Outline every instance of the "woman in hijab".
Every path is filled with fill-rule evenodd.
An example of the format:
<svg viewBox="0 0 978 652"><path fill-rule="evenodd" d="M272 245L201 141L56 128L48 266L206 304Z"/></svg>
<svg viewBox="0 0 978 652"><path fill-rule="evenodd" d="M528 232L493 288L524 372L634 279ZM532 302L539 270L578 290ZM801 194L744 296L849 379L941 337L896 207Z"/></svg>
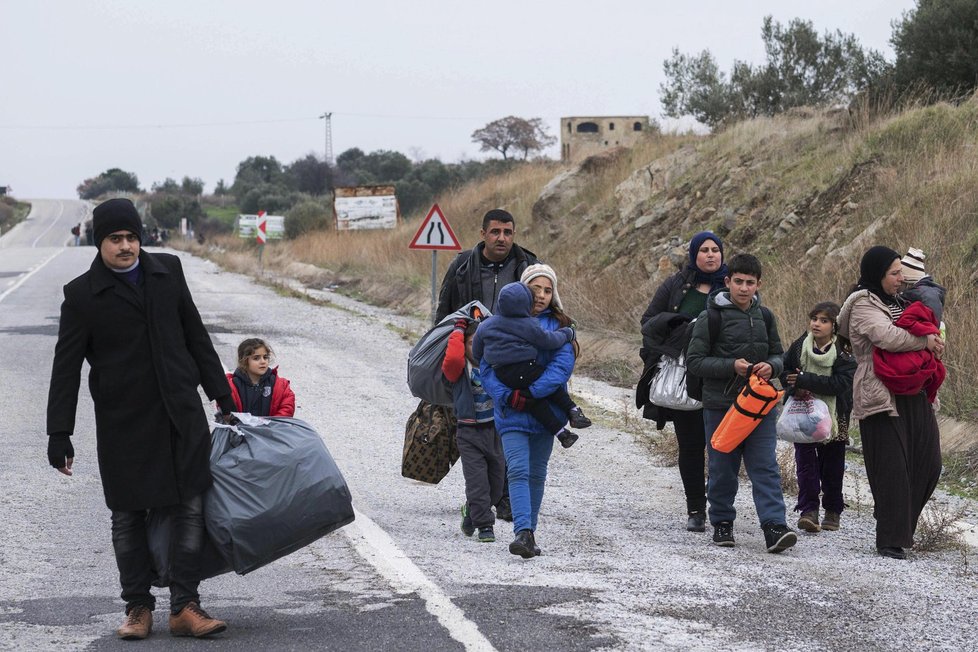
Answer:
<svg viewBox="0 0 978 652"><path fill-rule="evenodd" d="M723 260L723 243L714 233L706 231L695 234L689 243L688 262L685 268L666 279L659 287L641 319L643 347L640 353L645 363L645 370L637 390L636 401L645 418L656 421L658 429L662 429L667 421L673 422L679 447L679 468L687 503L687 531L705 532L706 504L704 463L705 435L702 409L689 411L674 410L655 405L649 401L649 387L661 355L678 358L683 348L687 323L706 309L707 297L714 291L723 288L728 269Z"/></svg>
<svg viewBox="0 0 978 652"><path fill-rule="evenodd" d="M906 548L911 548L920 513L936 487L942 467L939 431L934 411L925 392L909 395L894 395L874 373L873 347L892 352L917 351L926 348L939 358L944 353L944 342L937 334L919 338L893 324L905 307L898 294L904 281L899 253L887 247L875 246L865 251L860 264L860 277L843 306L838 319L839 333L850 340L857 365L853 383L853 418L858 419L866 469L875 505L877 551L886 558L907 559Z"/></svg>
<svg viewBox="0 0 978 652"><path fill-rule="evenodd" d="M480 369L483 385L493 400L495 427L501 438L507 465L507 473L513 517L513 527L516 537L509 547L511 553L527 559L542 554L536 543L535 535L554 438L552 434L528 413L512 407L509 400L512 390L497 378L491 366L482 359ZM573 323L564 311L557 290L557 279L554 270L546 264L535 264L526 268L519 280L533 290L534 300L531 312L544 330L553 331ZM555 350L540 350L537 360L547 369L530 387L532 396L548 396L559 386L565 389L574 367L576 354L575 341ZM566 420L566 415L559 413L554 406L555 413Z"/></svg>

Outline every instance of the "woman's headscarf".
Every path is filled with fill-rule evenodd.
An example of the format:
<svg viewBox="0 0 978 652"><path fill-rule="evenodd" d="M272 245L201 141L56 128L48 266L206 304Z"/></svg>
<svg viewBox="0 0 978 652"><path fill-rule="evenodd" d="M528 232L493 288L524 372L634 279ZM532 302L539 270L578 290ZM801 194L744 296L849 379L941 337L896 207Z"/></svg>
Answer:
<svg viewBox="0 0 978 652"><path fill-rule="evenodd" d="M564 310L557 291L557 279L554 270L548 265L538 263L527 267L521 276L520 281L527 285L535 278L542 276L548 278L551 282L553 286L553 292L551 304L560 310Z"/></svg>
<svg viewBox="0 0 978 652"><path fill-rule="evenodd" d="M887 247L878 245L872 247L865 252L860 262L860 277L856 289L866 289L888 304L896 303L895 297L884 292L882 286L882 281L893 262L901 258L899 253Z"/></svg>
<svg viewBox="0 0 978 652"><path fill-rule="evenodd" d="M715 234L708 231L703 231L693 236L690 241L689 248L689 263L687 268L695 272L694 284L708 283L711 287L711 291L724 287L724 282L729 273L727 265L723 261L724 254L722 240ZM706 240L711 240L715 242L720 249L721 257L721 265L719 269L712 273L707 273L699 269L696 264L697 256L702 245Z"/></svg>

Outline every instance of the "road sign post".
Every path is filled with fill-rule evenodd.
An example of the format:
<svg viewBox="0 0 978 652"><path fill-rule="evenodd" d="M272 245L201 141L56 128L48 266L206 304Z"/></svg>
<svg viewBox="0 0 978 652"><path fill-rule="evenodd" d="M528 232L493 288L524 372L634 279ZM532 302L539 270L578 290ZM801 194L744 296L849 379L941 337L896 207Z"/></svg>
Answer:
<svg viewBox="0 0 978 652"><path fill-rule="evenodd" d="M263 252L267 238L267 217L265 211L262 210L257 213L258 217L256 227L256 240L258 244L259 251L258 252L259 270L260 276L263 272L262 265L262 260Z"/></svg>
<svg viewBox="0 0 978 652"><path fill-rule="evenodd" d="M427 249L432 251L431 292L431 320L434 321L437 307L437 291L438 287L437 268L437 250L460 251L462 247L438 205L434 204L421 224L409 245L410 249Z"/></svg>

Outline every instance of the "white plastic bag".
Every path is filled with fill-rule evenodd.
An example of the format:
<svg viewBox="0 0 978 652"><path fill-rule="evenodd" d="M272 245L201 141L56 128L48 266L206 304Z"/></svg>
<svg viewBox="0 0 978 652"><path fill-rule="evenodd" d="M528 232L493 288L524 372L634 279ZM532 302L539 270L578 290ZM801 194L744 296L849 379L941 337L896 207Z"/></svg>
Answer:
<svg viewBox="0 0 978 652"><path fill-rule="evenodd" d="M691 411L701 409L703 403L689 397L686 390L686 371L685 362L682 356L678 359L662 355L658 364L658 369L650 385L649 401L657 406L682 411Z"/></svg>
<svg viewBox="0 0 978 652"><path fill-rule="evenodd" d="M789 442L798 443L824 443L832 437L832 418L827 404L818 398L800 399L793 396L788 398L777 421L777 435L779 439Z"/></svg>

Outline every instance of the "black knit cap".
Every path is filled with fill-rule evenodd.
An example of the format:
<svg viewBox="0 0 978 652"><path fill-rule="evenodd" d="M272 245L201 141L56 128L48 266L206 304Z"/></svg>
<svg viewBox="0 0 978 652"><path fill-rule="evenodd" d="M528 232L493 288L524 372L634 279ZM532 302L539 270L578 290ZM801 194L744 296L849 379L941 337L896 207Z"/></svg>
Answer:
<svg viewBox="0 0 978 652"><path fill-rule="evenodd" d="M894 250L884 246L876 245L867 250L860 261L860 273L859 286L872 290L882 294L882 281L893 262L901 258L900 254Z"/></svg>
<svg viewBox="0 0 978 652"><path fill-rule="evenodd" d="M93 234L97 248L105 237L117 231L126 230L135 234L142 244L142 222L137 210L131 200L124 198L114 198L99 204L93 211Z"/></svg>

